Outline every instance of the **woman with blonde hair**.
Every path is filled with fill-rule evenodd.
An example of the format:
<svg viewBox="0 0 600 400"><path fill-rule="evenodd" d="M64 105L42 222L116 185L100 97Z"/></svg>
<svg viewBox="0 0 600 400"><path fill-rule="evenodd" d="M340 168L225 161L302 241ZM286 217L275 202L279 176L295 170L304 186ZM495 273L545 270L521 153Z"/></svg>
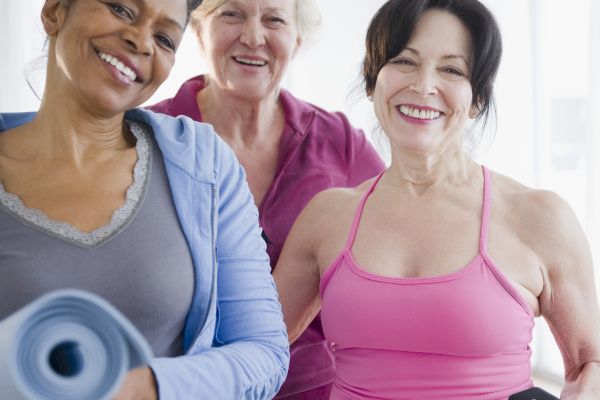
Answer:
<svg viewBox="0 0 600 400"><path fill-rule="evenodd" d="M381 172L385 166L360 130L353 128L342 113L331 113L295 97L279 85L290 63L302 46L315 32L320 22L320 15L313 0L206 0L192 15L191 24L196 34L202 56L208 67L208 72L185 82L174 97L154 105L151 109L171 115L185 115L195 120L211 123L217 132L232 148L245 169L254 201L259 209L259 217L272 267L276 264L284 242L295 219L307 202L320 191L334 187L351 187ZM278 398L319 400L328 398L335 371L333 357L323 335L318 315L291 349L291 362L288 377Z"/></svg>

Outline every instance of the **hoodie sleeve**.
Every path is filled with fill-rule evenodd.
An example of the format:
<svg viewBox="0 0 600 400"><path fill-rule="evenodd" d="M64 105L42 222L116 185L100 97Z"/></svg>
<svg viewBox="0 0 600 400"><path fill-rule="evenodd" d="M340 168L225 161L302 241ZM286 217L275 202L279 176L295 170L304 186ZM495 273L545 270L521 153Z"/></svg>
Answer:
<svg viewBox="0 0 600 400"><path fill-rule="evenodd" d="M31 121L35 116L35 112L24 112L20 113L8 113L0 114L0 133L6 130L11 129Z"/></svg>
<svg viewBox="0 0 600 400"><path fill-rule="evenodd" d="M177 399L270 399L277 393L287 374L289 361L289 349L286 331L264 243L258 223L258 213L246 181L244 172L231 151L221 140L217 139L215 159L217 182L215 187L217 206L216 256L218 265L217 288L217 323L213 347L196 354L171 359L167 358L155 359L151 364L159 385L159 396L160 400Z"/></svg>

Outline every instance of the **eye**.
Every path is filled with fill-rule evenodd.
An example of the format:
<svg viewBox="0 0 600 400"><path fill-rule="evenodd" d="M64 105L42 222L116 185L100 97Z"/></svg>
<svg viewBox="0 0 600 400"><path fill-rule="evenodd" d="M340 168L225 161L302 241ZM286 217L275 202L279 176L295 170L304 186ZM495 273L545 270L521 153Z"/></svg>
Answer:
<svg viewBox="0 0 600 400"><path fill-rule="evenodd" d="M133 20L133 13L126 7L121 4L117 3L108 3L107 5L111 10L114 14L122 18L130 20Z"/></svg>
<svg viewBox="0 0 600 400"><path fill-rule="evenodd" d="M162 34L156 34L155 37L158 43L162 46L170 50L174 51L176 48L176 46L172 39L166 35Z"/></svg>
<svg viewBox="0 0 600 400"><path fill-rule="evenodd" d="M218 15L222 21L226 23L233 24L239 22L243 20L243 16L239 11L231 10L222 10Z"/></svg>
<svg viewBox="0 0 600 400"><path fill-rule="evenodd" d="M395 67L398 71L406 73L410 73L414 71L418 68L418 66L417 62L410 58L406 57L397 57L399 58L392 59L390 62L391 65Z"/></svg>
<svg viewBox="0 0 600 400"><path fill-rule="evenodd" d="M412 60L408 58L399 58L392 60L391 63L397 65L402 65L411 66L415 65L415 62Z"/></svg>
<svg viewBox="0 0 600 400"><path fill-rule="evenodd" d="M460 69L452 66L448 66L443 68L442 67L442 71L449 74L459 77L464 77L465 75Z"/></svg>
<svg viewBox="0 0 600 400"><path fill-rule="evenodd" d="M274 16L270 16L265 18L265 25L270 28L277 28L281 26L286 24L286 21L282 18Z"/></svg>

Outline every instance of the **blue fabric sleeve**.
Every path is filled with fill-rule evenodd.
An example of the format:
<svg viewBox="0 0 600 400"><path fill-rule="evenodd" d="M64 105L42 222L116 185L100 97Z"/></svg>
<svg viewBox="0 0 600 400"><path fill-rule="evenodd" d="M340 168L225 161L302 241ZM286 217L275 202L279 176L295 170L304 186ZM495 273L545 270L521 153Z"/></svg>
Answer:
<svg viewBox="0 0 600 400"><path fill-rule="evenodd" d="M159 396L160 400L177 399L270 399L277 393L287 374L289 359L288 340L280 306L270 268L265 246L258 223L258 214L246 181L244 172L231 151L221 140L217 140L216 161L218 214L217 219L217 259L218 265L217 288L217 324L213 347L202 351L198 354L169 359L161 358L151 361L151 367L159 380Z"/></svg>
<svg viewBox="0 0 600 400"><path fill-rule="evenodd" d="M0 114L0 132L16 127L31 121L35 116L35 112L25 112L21 113L8 113Z"/></svg>

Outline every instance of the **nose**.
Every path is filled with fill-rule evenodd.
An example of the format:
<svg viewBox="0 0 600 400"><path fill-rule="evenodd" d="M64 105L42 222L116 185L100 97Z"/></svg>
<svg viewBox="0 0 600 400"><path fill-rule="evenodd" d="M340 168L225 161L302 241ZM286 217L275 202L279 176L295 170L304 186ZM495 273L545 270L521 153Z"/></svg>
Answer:
<svg viewBox="0 0 600 400"><path fill-rule="evenodd" d="M414 79L409 88L414 93L420 96L425 97L425 96L437 94L437 81L435 72L427 68L423 68L414 75Z"/></svg>
<svg viewBox="0 0 600 400"><path fill-rule="evenodd" d="M257 18L249 18L243 25L242 31L240 37L240 41L245 45L250 48L257 48L264 45L265 41L264 28L261 21Z"/></svg>
<svg viewBox="0 0 600 400"><path fill-rule="evenodd" d="M152 33L149 28L143 27L132 27L124 32L122 36L127 46L132 52L143 55L148 56L153 55L154 47L153 43L154 41Z"/></svg>

